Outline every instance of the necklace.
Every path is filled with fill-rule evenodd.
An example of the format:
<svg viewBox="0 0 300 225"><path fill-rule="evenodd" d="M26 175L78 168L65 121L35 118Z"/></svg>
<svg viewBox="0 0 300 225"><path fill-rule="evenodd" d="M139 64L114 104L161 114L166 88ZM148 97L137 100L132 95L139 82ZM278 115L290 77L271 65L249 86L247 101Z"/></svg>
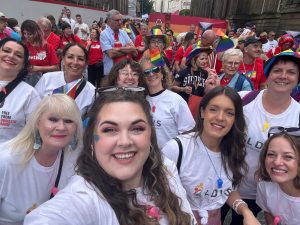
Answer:
<svg viewBox="0 0 300 225"><path fill-rule="evenodd" d="M212 165L216 175L218 177L217 182L217 187L218 189L222 188L223 184L223 180L221 179L222 165L222 161L221 163L219 175L220 174L219 176L218 173L214 164L210 156L206 147L206 146L202 140L201 140L206 152L209 159Z"/></svg>
<svg viewBox="0 0 300 225"><path fill-rule="evenodd" d="M256 71L255 70L254 72L255 67L256 63L256 59L255 58L252 70L247 73L247 71L243 60L243 65L244 73L247 77L252 78L252 77L254 73L255 72L256 75Z"/></svg>
<svg viewBox="0 0 300 225"><path fill-rule="evenodd" d="M150 106L151 104L151 112L154 113L156 112L156 106L161 98L163 96L160 96L159 95L166 90L164 89L154 94L149 95L150 98L149 99L151 103ZM154 102L150 99L153 97L155 97L155 96L159 96L159 97L156 98L158 99Z"/></svg>

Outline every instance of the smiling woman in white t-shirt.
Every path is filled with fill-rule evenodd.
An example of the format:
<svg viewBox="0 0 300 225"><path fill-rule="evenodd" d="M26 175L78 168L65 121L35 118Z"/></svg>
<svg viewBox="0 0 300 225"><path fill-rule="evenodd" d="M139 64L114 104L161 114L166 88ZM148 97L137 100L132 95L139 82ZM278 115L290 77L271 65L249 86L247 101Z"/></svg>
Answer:
<svg viewBox="0 0 300 225"><path fill-rule="evenodd" d="M27 215L24 224L29 225L41 224L46 225L54 224L59 225L119 225L142 225L189 225L194 224L191 210L186 198L186 194L179 181L172 173L172 169L167 169L168 166L164 166L160 151L157 145L149 105L142 94L123 90L118 90L113 92L104 92L96 100L89 114L89 121L85 131L83 151L78 160L78 175L74 176L72 180L65 189L59 192L55 197Z"/></svg>
<svg viewBox="0 0 300 225"><path fill-rule="evenodd" d="M27 47L22 43L10 38L7 38L0 41L0 143L10 140L18 134L24 126L27 120L29 115L38 102L40 102L40 97L34 88L22 81L28 72L29 62L29 53Z"/></svg>
<svg viewBox="0 0 300 225"><path fill-rule="evenodd" d="M261 152L257 174L258 183L257 190L256 202L264 211L267 224L272 224L277 225L281 224L296 225L300 224L300 159L299 161L300 153L300 128L271 127L268 133L272 136L266 142Z"/></svg>

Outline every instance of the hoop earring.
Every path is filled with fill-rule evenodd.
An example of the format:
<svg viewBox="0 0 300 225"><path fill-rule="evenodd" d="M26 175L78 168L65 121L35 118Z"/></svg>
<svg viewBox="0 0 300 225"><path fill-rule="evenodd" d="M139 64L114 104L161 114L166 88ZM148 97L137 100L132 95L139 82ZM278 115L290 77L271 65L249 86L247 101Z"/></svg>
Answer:
<svg viewBox="0 0 300 225"><path fill-rule="evenodd" d="M71 142L70 143L71 148L72 150L76 150L78 143L78 141L75 134L72 138Z"/></svg>
<svg viewBox="0 0 300 225"><path fill-rule="evenodd" d="M42 140L40 136L39 131L38 132L37 130L36 135L34 139L33 149L37 151L39 150L42 144Z"/></svg>

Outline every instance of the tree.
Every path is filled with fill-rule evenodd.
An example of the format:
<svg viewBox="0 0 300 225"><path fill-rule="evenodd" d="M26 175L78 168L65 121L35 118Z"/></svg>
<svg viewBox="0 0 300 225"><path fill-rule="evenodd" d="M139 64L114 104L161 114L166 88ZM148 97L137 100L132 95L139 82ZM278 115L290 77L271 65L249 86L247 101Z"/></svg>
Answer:
<svg viewBox="0 0 300 225"><path fill-rule="evenodd" d="M190 14L190 9L184 9L180 11L179 14L181 16L189 16Z"/></svg>
<svg viewBox="0 0 300 225"><path fill-rule="evenodd" d="M150 14L151 12L155 12L153 6L154 2L150 0L141 0L141 8L142 6L141 13L144 14Z"/></svg>

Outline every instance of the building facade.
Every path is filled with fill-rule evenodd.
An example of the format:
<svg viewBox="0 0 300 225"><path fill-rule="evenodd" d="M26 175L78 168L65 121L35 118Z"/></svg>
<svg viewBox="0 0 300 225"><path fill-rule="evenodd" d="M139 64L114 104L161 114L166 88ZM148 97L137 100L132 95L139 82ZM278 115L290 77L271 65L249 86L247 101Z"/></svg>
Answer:
<svg viewBox="0 0 300 225"><path fill-rule="evenodd" d="M190 9L191 5L191 0L153 0L154 4L153 5L154 9L156 12L167 13L173 13L178 12L184 9Z"/></svg>
<svg viewBox="0 0 300 225"><path fill-rule="evenodd" d="M227 19L236 27L244 27L245 22L249 21L255 24L259 32L274 30L278 33L282 33L287 30L300 31L300 0L201 0L203 1L195 0L191 0L191 15L203 17L223 19Z"/></svg>

